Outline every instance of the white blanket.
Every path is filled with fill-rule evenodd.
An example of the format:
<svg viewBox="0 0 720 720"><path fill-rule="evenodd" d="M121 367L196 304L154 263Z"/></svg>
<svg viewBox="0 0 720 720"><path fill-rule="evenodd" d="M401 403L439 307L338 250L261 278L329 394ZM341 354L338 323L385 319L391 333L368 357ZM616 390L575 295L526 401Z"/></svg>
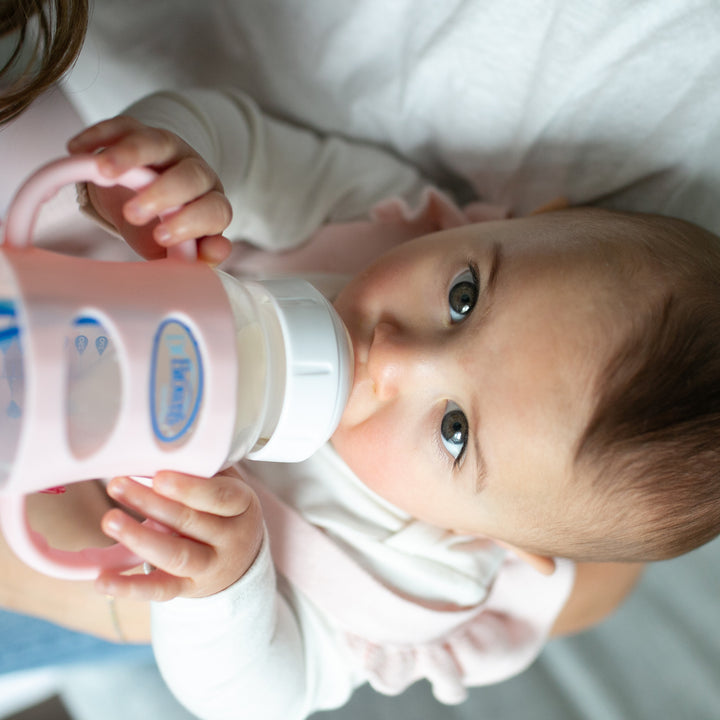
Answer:
<svg viewBox="0 0 720 720"><path fill-rule="evenodd" d="M151 90L189 84L235 85L248 91L266 109L321 129L378 142L419 163L431 177L525 213L561 194L575 203L592 203L678 215L720 231L720 122L720 5L714 0L583 0L361 0L216 0L212 1L96 0L89 42L68 84L72 99L86 119L93 120L112 114Z"/></svg>

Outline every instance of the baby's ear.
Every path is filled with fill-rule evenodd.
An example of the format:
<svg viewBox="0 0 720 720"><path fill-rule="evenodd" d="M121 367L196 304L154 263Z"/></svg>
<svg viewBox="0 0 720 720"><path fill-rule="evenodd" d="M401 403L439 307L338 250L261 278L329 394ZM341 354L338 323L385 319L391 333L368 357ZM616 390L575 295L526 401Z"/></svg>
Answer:
<svg viewBox="0 0 720 720"><path fill-rule="evenodd" d="M565 196L559 196L531 211L530 215L535 215L562 210L570 207L570 202Z"/></svg>
<svg viewBox="0 0 720 720"><path fill-rule="evenodd" d="M515 554L518 558L527 563L543 575L552 575L556 567L555 560L551 557L530 552L516 547L516 546L500 541L494 540L495 543Z"/></svg>

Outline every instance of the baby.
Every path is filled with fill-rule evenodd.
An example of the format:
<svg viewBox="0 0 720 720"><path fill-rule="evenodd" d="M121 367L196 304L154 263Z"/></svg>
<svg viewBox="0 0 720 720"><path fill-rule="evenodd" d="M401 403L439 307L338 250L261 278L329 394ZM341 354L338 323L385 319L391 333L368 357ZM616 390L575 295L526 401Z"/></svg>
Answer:
<svg viewBox="0 0 720 720"><path fill-rule="evenodd" d="M334 238L341 271L358 270L333 301L349 330L355 352L355 378L348 405L330 444L307 462L295 465L247 464L208 480L170 472L158 473L151 489L118 477L107 488L114 499L172 529L170 534L150 529L119 508L106 513L102 528L154 566L148 575L103 574L95 586L105 594L166 602L153 603L153 641L160 666L172 690L199 717L299 718L343 703L363 681L392 693L425 676L445 703L462 700L464 686L494 682L519 671L535 657L547 635L589 627L618 605L633 585L643 562L672 557L705 543L720 531L720 281L720 239L681 220L577 208L474 225L442 194L422 192L417 172L382 152L318 136L264 117L243 95L192 91L151 96L122 117L93 126L69 142L70 152L98 152L102 170L111 177L140 164L159 169L159 179L131 200L120 190L89 187L90 208L143 254L197 236L201 257L220 262L230 251L223 233L233 215L232 237L287 250L327 220L352 220L393 191L416 205L415 215L383 206L377 232L399 231L383 254L357 222ZM284 258L290 271L309 270L331 250L322 232ZM180 206L159 223L150 220ZM383 166L384 183L371 173Z"/></svg>

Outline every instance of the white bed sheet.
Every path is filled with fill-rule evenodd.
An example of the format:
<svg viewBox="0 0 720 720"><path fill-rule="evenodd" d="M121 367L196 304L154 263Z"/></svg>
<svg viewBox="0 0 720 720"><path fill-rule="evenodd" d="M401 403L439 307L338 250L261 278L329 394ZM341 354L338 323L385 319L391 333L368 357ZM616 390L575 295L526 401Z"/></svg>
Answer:
<svg viewBox="0 0 720 720"><path fill-rule="evenodd" d="M470 188L482 198L526 213L562 194L576 204L598 203L620 208L678 215L720 231L720 81L720 4L715 0L511 0L214 0L209 4L190 0L95 0L88 42L66 86L85 120L99 120L153 90L188 84L239 85L268 110L313 127L379 143L417 162L436 181L445 181L457 190Z"/></svg>

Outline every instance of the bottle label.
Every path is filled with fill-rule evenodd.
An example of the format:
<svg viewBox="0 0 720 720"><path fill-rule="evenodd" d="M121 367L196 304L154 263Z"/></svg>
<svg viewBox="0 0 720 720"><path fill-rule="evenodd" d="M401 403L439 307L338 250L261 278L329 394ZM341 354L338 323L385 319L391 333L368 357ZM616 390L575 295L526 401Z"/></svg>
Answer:
<svg viewBox="0 0 720 720"><path fill-rule="evenodd" d="M21 344L21 329L18 322L15 304L10 298L0 298L0 487L10 475L20 437L25 393L25 380L23 350Z"/></svg>
<svg viewBox="0 0 720 720"><path fill-rule="evenodd" d="M183 442L189 438L195 425L201 404L203 391L203 366L197 342L190 328L175 319L163 321L155 335L152 358L150 382L150 410L153 430L157 439L163 443L174 443Z"/></svg>
<svg viewBox="0 0 720 720"><path fill-rule="evenodd" d="M76 317L69 328L65 340L66 395L65 402L67 438L70 449L76 458L86 458L99 451L109 439L119 417L122 394L122 380L117 353L117 348L110 329L97 318L89 314Z"/></svg>
<svg viewBox="0 0 720 720"><path fill-rule="evenodd" d="M17 401L22 397L24 386L24 377L22 352L20 346L20 334L14 301L2 298L0 302L0 381L2 385L2 391L0 395L3 399L3 408L8 418L19 418L22 414L21 405Z"/></svg>

